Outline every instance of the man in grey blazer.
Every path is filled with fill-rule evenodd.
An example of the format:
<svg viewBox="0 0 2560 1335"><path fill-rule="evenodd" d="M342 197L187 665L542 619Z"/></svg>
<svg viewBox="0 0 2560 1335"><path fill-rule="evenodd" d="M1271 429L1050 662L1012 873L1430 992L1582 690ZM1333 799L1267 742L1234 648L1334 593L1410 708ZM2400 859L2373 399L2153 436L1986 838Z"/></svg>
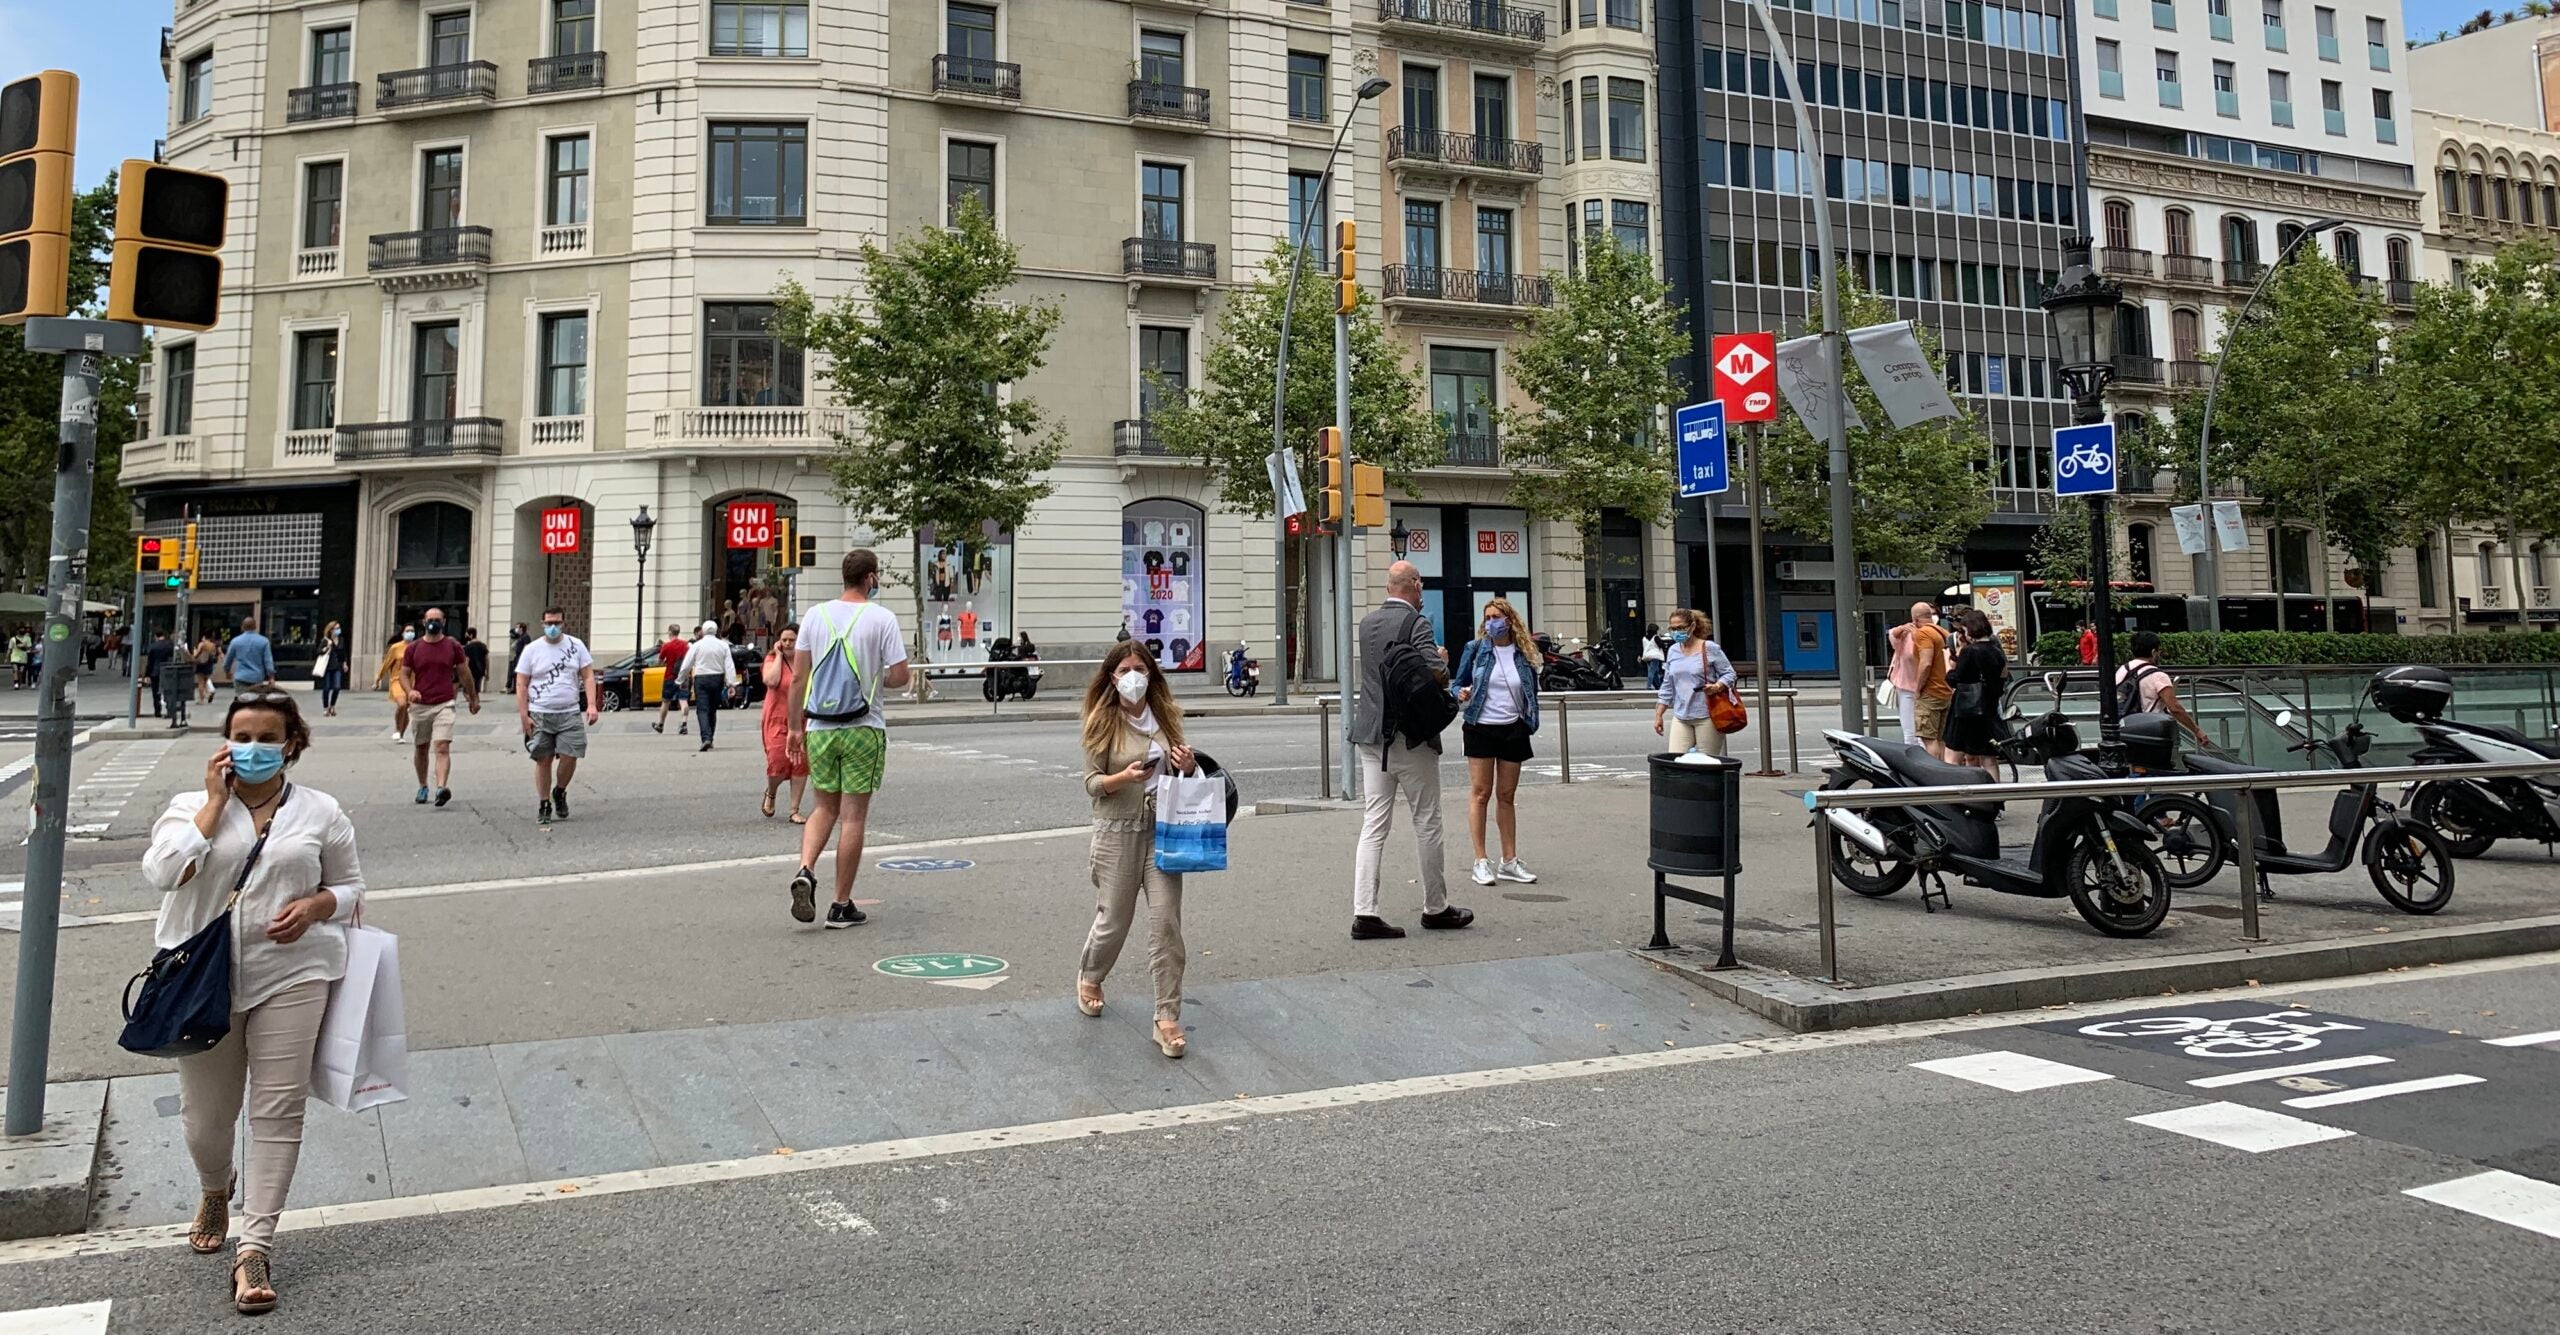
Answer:
<svg viewBox="0 0 2560 1335"><path fill-rule="evenodd" d="M1358 628L1359 688L1353 722L1363 779L1364 819L1355 857L1352 934L1354 940L1397 939L1407 934L1379 916L1380 860L1393 823L1395 800L1401 790L1412 812L1426 910L1420 921L1426 929L1454 930L1467 927L1474 918L1470 910L1448 904L1442 825L1440 765L1442 746L1436 735L1420 745L1387 736L1384 703L1384 659L1389 644L1402 640L1442 661L1441 680L1446 684L1445 653L1436 642L1430 621L1420 611L1422 583L1417 567L1400 559L1388 568L1386 602L1362 619Z"/></svg>

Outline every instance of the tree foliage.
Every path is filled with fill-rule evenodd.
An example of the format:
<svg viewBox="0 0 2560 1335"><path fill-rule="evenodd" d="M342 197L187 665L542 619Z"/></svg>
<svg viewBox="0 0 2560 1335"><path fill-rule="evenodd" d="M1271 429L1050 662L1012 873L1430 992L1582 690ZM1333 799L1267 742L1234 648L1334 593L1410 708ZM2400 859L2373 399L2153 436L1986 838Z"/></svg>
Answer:
<svg viewBox="0 0 2560 1335"><path fill-rule="evenodd" d="M2043 581L2051 601L2081 611L2090 605L2094 580L2091 568L2091 505L2086 500L2060 500L2050 520L2038 530L2032 541L2029 560L2032 577ZM2137 480L2148 478L2175 458L2175 426L2172 421L2144 414L2120 422L2117 443L2117 470L2121 490L2129 490ZM2126 531L2120 507L2110 507L2110 539L2112 543ZM2110 607L2125 611L2133 606L2133 594L2111 590ZM2110 571L2114 582L2130 579L2129 565L2114 565ZM2183 478L2181 488L2191 492L2195 484L2191 475Z"/></svg>
<svg viewBox="0 0 2560 1335"><path fill-rule="evenodd" d="M1963 543L1988 517L1992 505L1987 475L1993 444L1960 398L1958 416L1901 428L1893 426L1852 358L1843 357L1846 394L1866 426L1847 432L1853 477L1852 539L1858 560L1913 567L1960 562ZM1830 539L1830 478L1827 443L1815 438L1796 414L1782 414L1761 455L1775 522L1820 541ZM1845 268L1839 276L1841 318L1852 329L1899 319L1891 304L1869 291ZM1943 375L1943 356L1935 332L1919 325L1916 336L1933 370ZM1806 333L1821 332L1819 313L1808 316Z"/></svg>
<svg viewBox="0 0 2560 1335"><path fill-rule="evenodd" d="M50 552L51 512L56 467L61 371L59 356L27 351L19 326L0 327L0 587L31 592L43 583ZM134 410L139 361L131 358L104 359L97 434L98 466L91 507L89 597L111 599L129 586L133 571L128 531L128 502L117 481L121 448L139 435ZM112 177L75 197L69 288L75 312L94 316L107 275L117 181Z"/></svg>
<svg viewBox="0 0 2560 1335"><path fill-rule="evenodd" d="M1618 509L1648 524L1668 520L1675 489L1671 439L1661 427L1663 409L1679 400L1685 387L1672 364L1690 350L1680 308L1668 301L1668 286L1653 276L1650 259L1596 233L1586 240L1581 271L1555 280L1555 306L1534 316L1529 334L1510 357L1514 383L1535 403L1503 412L1505 461L1514 471L1508 499L1533 515L1561 523L1590 540L1604 509Z"/></svg>

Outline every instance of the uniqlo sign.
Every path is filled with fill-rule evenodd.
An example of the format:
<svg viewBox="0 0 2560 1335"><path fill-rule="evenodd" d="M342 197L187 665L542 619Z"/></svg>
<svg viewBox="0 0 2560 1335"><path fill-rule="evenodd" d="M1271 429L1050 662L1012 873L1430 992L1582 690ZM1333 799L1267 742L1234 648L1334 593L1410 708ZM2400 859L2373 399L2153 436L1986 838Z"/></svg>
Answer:
<svg viewBox="0 0 2560 1335"><path fill-rule="evenodd" d="M574 554L581 549L581 511L575 508L545 509L541 514L540 550L546 555Z"/></svg>
<svg viewBox="0 0 2560 1335"><path fill-rule="evenodd" d="M727 547L734 550L771 548L775 539L775 523L774 506L770 503L731 503L727 511Z"/></svg>
<svg viewBox="0 0 2560 1335"><path fill-rule="evenodd" d="M1774 421L1778 415L1774 374L1775 334L1763 332L1715 336L1712 346L1713 397L1725 402L1728 422Z"/></svg>

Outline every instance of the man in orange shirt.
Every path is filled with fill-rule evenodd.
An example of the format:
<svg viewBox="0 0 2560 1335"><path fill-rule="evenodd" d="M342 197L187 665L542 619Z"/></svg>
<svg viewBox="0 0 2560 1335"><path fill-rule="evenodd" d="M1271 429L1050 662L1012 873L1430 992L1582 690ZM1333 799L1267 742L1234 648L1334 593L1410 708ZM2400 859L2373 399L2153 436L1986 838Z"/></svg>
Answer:
<svg viewBox="0 0 2560 1335"><path fill-rule="evenodd" d="M1943 742L1943 732L1952 697L1952 688L1947 679L1948 654L1945 633L1938 627L1935 609L1930 607L1924 619L1916 607L1908 641L1909 652L1917 668L1915 709L1918 737L1930 754L1944 761L1948 758Z"/></svg>

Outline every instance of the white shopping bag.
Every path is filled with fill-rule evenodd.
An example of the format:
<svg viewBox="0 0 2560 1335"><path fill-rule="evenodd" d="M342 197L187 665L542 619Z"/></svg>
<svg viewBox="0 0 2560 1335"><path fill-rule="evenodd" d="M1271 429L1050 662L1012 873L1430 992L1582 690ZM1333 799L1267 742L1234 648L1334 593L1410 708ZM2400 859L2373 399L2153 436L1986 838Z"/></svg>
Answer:
<svg viewBox="0 0 2560 1335"><path fill-rule="evenodd" d="M1166 774L1156 778L1155 862L1159 870L1171 873L1219 871L1227 869L1227 784L1222 774L1194 774L1189 776Z"/></svg>
<svg viewBox="0 0 2560 1335"><path fill-rule="evenodd" d="M358 924L347 929L347 969L344 977L334 984L314 1054L312 1093L324 1102L350 1113L405 1099L409 1081L404 1004L394 935Z"/></svg>

